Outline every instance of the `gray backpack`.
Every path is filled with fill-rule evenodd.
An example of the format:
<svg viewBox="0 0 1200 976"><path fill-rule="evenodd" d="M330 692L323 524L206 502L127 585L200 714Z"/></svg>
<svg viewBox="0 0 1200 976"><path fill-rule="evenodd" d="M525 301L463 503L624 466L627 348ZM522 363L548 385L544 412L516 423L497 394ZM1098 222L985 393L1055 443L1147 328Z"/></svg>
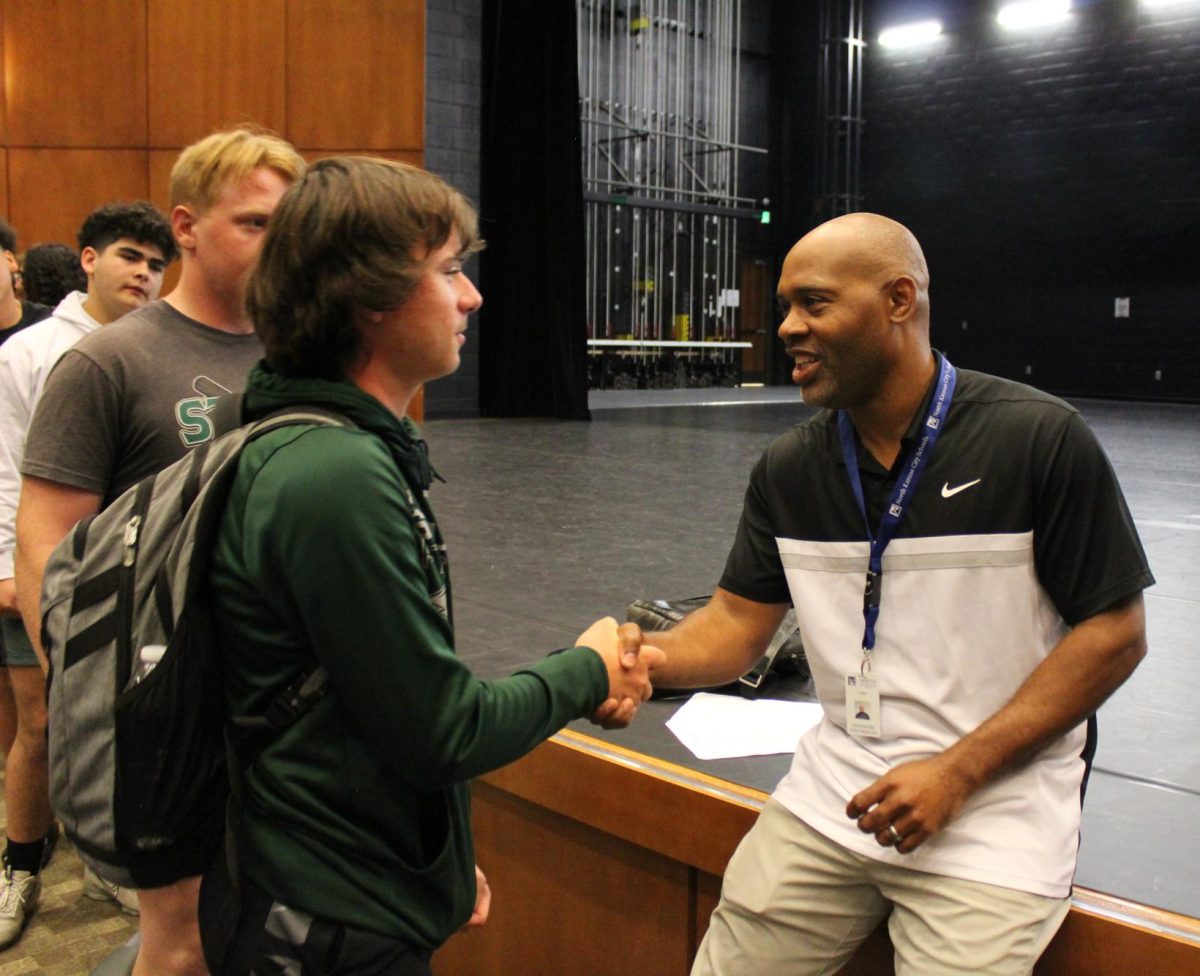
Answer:
<svg viewBox="0 0 1200 976"><path fill-rule="evenodd" d="M220 848L229 791L225 736L229 735L217 647L207 590L208 562L242 448L257 437L283 426L305 424L355 426L347 418L315 408L295 408L230 431L126 491L102 512L80 521L54 551L45 570L42 594L42 642L50 661L48 692L50 788L53 810L82 856L108 881L137 888L158 886L204 872ZM314 666L277 694L265 716L239 720L233 752L249 754L236 737L266 739L298 718L325 693L325 672Z"/></svg>

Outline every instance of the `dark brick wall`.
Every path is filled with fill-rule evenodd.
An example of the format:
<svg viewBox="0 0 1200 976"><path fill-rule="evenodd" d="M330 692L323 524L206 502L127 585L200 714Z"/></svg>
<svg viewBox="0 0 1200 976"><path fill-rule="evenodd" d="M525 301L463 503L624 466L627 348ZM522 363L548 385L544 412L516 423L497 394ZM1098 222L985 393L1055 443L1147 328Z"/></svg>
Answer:
<svg viewBox="0 0 1200 976"><path fill-rule="evenodd" d="M426 123L424 156L426 168L447 180L478 205L480 182L480 134L482 35L481 21L483 0L426 0ZM426 386L425 412L428 417L479 416L478 385L479 365L477 319L473 319L462 354L462 364L456 373ZM478 260L472 259L467 272L478 282Z"/></svg>
<svg viewBox="0 0 1200 976"><path fill-rule="evenodd" d="M866 56L864 189L868 208L894 216L911 227L927 249L933 280L934 340L958 363L1030 381L1043 388L1070 395L1200 400L1200 8L1191 4L1152 14L1134 0L1078 1L1070 23L1047 32L1004 33L994 22L993 2L907 4L942 11L948 32L925 53L892 52L872 44ZM867 37L873 43L881 26L904 19L905 3L867 2ZM1114 298L1131 298L1131 318L1114 319Z"/></svg>

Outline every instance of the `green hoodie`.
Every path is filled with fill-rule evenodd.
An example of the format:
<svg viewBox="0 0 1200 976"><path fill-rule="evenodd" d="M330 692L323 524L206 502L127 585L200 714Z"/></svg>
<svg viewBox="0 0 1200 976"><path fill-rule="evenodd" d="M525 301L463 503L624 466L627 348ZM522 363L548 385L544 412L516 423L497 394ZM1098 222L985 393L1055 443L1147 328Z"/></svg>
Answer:
<svg viewBox="0 0 1200 976"><path fill-rule="evenodd" d="M360 429L297 425L264 435L244 451L219 533L210 574L232 715L260 715L277 692L318 658L329 672L332 693L270 744L247 774L240 851L244 873L281 902L302 911L398 938L417 949L434 950L468 919L476 893L467 780L519 758L572 719L591 714L607 695L607 674L600 655L587 648L569 649L499 681L478 681L455 654L444 548L425 495L433 473L415 427L348 382L284 378L259 365L251 374L244 403L251 419L292 404L320 405L349 417Z"/></svg>

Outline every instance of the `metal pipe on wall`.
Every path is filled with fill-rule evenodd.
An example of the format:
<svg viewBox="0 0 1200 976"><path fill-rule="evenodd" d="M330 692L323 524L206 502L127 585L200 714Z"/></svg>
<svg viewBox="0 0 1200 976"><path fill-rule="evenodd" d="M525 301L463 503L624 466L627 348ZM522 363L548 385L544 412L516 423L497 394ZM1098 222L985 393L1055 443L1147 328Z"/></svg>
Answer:
<svg viewBox="0 0 1200 976"><path fill-rule="evenodd" d="M864 46L862 0L822 0L819 12L819 28L821 39L821 66L819 74L820 131L816 189L821 216L827 218L861 209L860 167L862 134L864 123L862 112L862 70Z"/></svg>
<svg viewBox="0 0 1200 976"><path fill-rule="evenodd" d="M738 196L738 153L766 151L738 144L741 0L577 0L580 93L587 231L587 303L590 338L645 340L736 339L738 225L756 201Z"/></svg>

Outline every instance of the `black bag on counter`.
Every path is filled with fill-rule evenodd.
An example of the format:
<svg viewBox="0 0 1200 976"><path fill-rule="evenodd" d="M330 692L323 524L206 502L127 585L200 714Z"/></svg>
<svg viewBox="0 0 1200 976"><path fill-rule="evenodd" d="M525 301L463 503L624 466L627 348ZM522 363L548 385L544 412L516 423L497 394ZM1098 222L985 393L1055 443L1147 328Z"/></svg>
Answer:
<svg viewBox="0 0 1200 976"><path fill-rule="evenodd" d="M705 690L737 691L745 697L756 698L770 686L777 675L795 675L806 681L810 675L794 610L789 610L758 663L738 680L720 688ZM627 610L627 620L638 624L645 633L669 629L690 613L706 605L709 600L708 595L678 600L640 599L630 604ZM666 691L663 696L674 696L678 692Z"/></svg>

